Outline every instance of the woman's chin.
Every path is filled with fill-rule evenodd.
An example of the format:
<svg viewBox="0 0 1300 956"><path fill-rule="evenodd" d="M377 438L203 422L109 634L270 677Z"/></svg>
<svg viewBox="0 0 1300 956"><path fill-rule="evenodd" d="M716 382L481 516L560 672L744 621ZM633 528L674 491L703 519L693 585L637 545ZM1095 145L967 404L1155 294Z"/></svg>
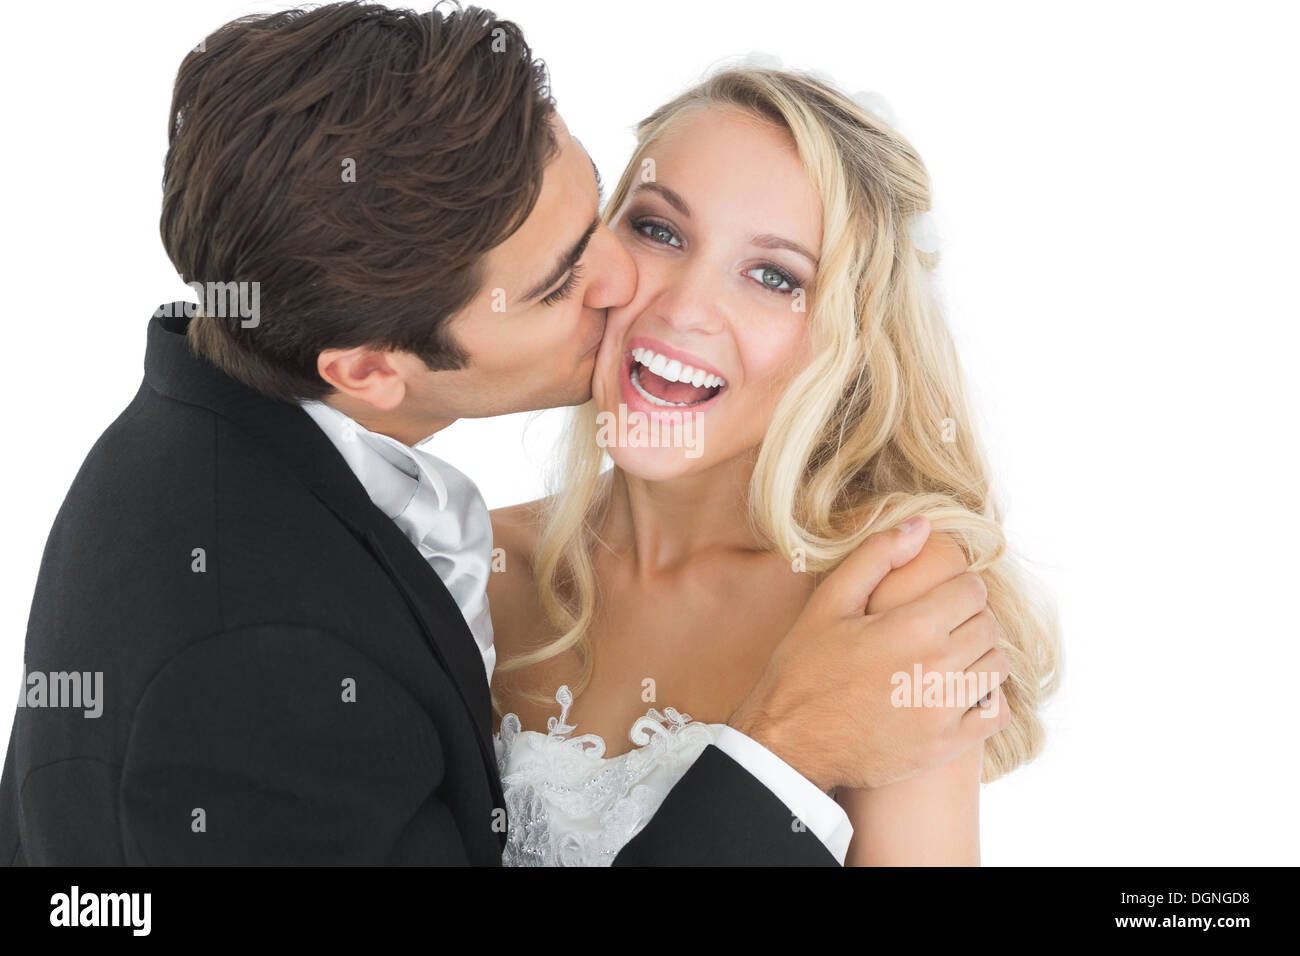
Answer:
<svg viewBox="0 0 1300 956"><path fill-rule="evenodd" d="M666 481L699 471L706 466L702 457L688 457L689 449L680 447L650 447L610 446L605 448L614 464L626 474L647 481Z"/></svg>
<svg viewBox="0 0 1300 956"><path fill-rule="evenodd" d="M615 464L628 474L648 480L661 481L700 470L703 465L705 415L694 413L683 408L653 407L643 399L618 392L613 397L605 381L600 381L594 390L597 410L595 441L608 453Z"/></svg>

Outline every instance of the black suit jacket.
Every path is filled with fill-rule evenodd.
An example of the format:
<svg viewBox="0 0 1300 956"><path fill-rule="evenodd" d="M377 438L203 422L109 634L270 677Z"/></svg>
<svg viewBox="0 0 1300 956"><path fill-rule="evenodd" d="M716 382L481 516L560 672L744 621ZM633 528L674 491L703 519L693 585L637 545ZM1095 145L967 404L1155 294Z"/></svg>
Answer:
<svg viewBox="0 0 1300 956"><path fill-rule="evenodd" d="M0 862L19 864L500 864L505 820L482 658L457 606L435 572L367 493L316 423L294 404L273 401L240 384L189 351L181 302L171 304L177 318L154 317L149 324L144 381L131 403L91 449L55 521L42 560L26 637L24 675L102 674L101 716L86 716L86 708L49 706L24 685L0 782ZM710 746L670 794L659 813L617 859L622 864L834 864L821 842L795 825L785 805L727 755Z"/></svg>

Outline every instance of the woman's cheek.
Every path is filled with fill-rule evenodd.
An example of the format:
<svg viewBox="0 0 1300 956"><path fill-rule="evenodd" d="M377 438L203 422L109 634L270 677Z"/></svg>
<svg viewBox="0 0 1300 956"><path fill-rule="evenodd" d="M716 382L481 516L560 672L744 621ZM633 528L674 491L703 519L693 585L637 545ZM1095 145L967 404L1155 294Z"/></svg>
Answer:
<svg viewBox="0 0 1300 956"><path fill-rule="evenodd" d="M768 391L782 393L809 359L806 330L801 323L797 324L785 316L777 316L762 325L747 329L743 340L749 347L742 350L742 362L745 369L752 370L749 377L763 384Z"/></svg>
<svg viewBox="0 0 1300 956"><path fill-rule="evenodd" d="M767 427L778 404L807 360L807 342L802 330L792 331L781 342L766 342L769 347L753 354L744 362L746 369L756 369L755 378L750 380L755 386L750 400L761 408L762 432L766 432Z"/></svg>

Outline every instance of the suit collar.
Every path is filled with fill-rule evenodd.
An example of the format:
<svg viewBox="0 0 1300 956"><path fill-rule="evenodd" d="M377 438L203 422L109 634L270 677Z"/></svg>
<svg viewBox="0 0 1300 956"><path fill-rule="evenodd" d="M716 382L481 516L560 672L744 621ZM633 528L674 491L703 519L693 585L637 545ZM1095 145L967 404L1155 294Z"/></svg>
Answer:
<svg viewBox="0 0 1300 956"><path fill-rule="evenodd" d="M355 529L367 528L374 523L373 506L364 491L323 433L298 405L272 400L229 376L191 350L185 331L190 320L181 311L187 303L172 303L161 308L177 314L164 317L156 313L149 323L145 359L145 382L156 391L172 399L211 410L259 440L310 489Z"/></svg>

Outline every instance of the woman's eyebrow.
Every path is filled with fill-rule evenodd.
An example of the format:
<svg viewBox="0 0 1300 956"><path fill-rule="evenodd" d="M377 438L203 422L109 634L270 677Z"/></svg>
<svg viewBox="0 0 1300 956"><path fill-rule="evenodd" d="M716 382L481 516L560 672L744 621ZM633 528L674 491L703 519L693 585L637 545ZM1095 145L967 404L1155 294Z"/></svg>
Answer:
<svg viewBox="0 0 1300 956"><path fill-rule="evenodd" d="M688 218L692 216L689 207L679 194L670 188L659 183L651 181L639 184L636 191L649 190L661 196L684 216Z"/></svg>
<svg viewBox="0 0 1300 956"><path fill-rule="evenodd" d="M762 248L785 249L800 255L809 260L815 268L820 262L805 246L797 242L775 234L765 233L751 237L750 243ZM637 191L648 190L659 195L688 219L692 216L689 206L677 192L658 182L644 182L637 187Z"/></svg>
<svg viewBox="0 0 1300 956"><path fill-rule="evenodd" d="M808 259L815 267L819 264L817 258L802 245L792 240L773 234L761 234L751 237L750 243L762 248L779 249L785 249L796 253Z"/></svg>

